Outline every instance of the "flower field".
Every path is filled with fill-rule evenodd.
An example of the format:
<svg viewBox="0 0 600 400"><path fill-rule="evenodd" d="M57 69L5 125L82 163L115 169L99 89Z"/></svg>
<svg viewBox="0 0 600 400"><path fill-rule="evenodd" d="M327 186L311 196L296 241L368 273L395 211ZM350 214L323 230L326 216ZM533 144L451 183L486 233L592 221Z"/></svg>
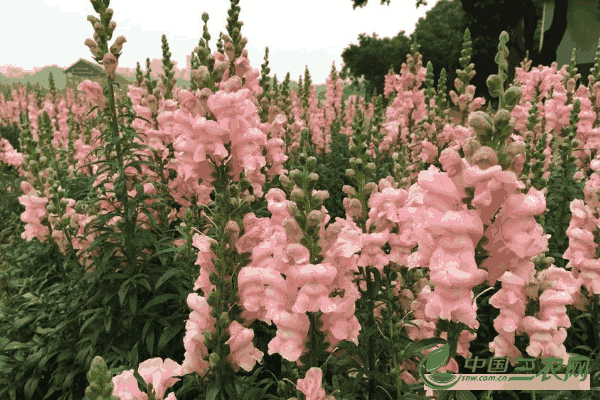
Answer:
<svg viewBox="0 0 600 400"><path fill-rule="evenodd" d="M327 82L327 100L319 104L308 70L298 88L291 91L289 74L282 83L270 80L267 56L261 71L249 65L237 0L231 0L227 29L213 50L209 49L208 14L203 14L204 33L193 53L190 89L176 87L167 39L162 40L164 74L157 81L139 68L135 84L117 89L115 71L127 39L113 36L117 29L108 0L90 0L98 16L88 16L94 32L84 43L106 72L106 85L87 81L60 94L52 84L42 98L20 86L0 96L0 399L77 400L307 399L599 399L598 375L600 267L600 153L600 49L588 88L579 84L575 61L558 71L556 64L535 68L525 59L512 82L507 82L507 33L501 33L496 60L499 72L486 80L493 106L474 95L470 32L466 30L458 77L448 92L444 70L434 87L433 65L424 66L416 43L399 75L387 74L384 95L371 99L343 94L344 80L333 66ZM572 373L569 359L579 356L589 361L590 391L498 390L426 390L424 372L472 373L468 359L506 359L508 375L524 362L531 362L533 373ZM445 349L448 357L433 368L421 364Z"/></svg>

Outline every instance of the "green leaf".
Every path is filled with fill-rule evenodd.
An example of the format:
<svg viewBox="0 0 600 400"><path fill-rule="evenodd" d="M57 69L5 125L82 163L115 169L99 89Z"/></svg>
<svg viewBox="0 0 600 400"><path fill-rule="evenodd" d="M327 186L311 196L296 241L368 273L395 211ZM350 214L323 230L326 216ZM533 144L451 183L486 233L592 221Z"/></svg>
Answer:
<svg viewBox="0 0 600 400"><path fill-rule="evenodd" d="M143 278L139 278L136 282L140 284L145 287L148 291L152 291L151 285L150 284L146 278L142 277Z"/></svg>
<svg viewBox="0 0 600 400"><path fill-rule="evenodd" d="M130 311L131 309L132 314L135 314L137 309L137 302L138 298L137 295L137 291L132 291L134 292L130 292L130 295L128 299L129 305Z"/></svg>
<svg viewBox="0 0 600 400"><path fill-rule="evenodd" d="M167 271L160 277L155 286L155 290L157 289L165 282L171 277L177 273L179 271L176 269L170 269Z"/></svg>
<svg viewBox="0 0 600 400"><path fill-rule="evenodd" d="M219 383L217 382L212 382L207 391L206 398L206 400L214 400L217 396L219 394L220 388Z"/></svg>
<svg viewBox="0 0 600 400"><path fill-rule="evenodd" d="M130 281L126 281L121 285L119 291L118 290L119 301L122 308L124 301L124 300L129 288L128 288Z"/></svg>
<svg viewBox="0 0 600 400"><path fill-rule="evenodd" d="M98 314L96 314L89 319L83 323L80 329L79 335L83 334L82 333L88 325L90 325L98 316Z"/></svg>
<svg viewBox="0 0 600 400"><path fill-rule="evenodd" d="M38 385L39 381L40 378L36 376L31 376L27 381L24 388L24 392L25 396L27 399L31 399L33 396Z"/></svg>
<svg viewBox="0 0 600 400"><path fill-rule="evenodd" d="M163 349L166 345L177 333L183 329L183 325L176 325L169 327L165 328L159 339L158 346L157 346L159 351Z"/></svg>
<svg viewBox="0 0 600 400"><path fill-rule="evenodd" d="M450 348L447 343L438 349L432 351L425 356L426 363L425 370L430 373L437 370L446 364L449 358Z"/></svg>
<svg viewBox="0 0 600 400"><path fill-rule="evenodd" d="M104 320L104 322L105 330L107 334L110 333L110 330L112 322L112 314L107 316L109 317L108 318Z"/></svg>
<svg viewBox="0 0 600 400"><path fill-rule="evenodd" d="M458 400L477 400L476 396L474 394L467 390L457 390L455 394L455 398Z"/></svg>
<svg viewBox="0 0 600 400"><path fill-rule="evenodd" d="M15 320L13 327L14 326L15 328L19 328L33 320L35 317L31 315L25 317Z"/></svg>
<svg viewBox="0 0 600 400"><path fill-rule="evenodd" d="M11 342L4 347L4 350L10 350L23 348L27 348L28 346L25 344L19 342L13 341L15 342Z"/></svg>
<svg viewBox="0 0 600 400"><path fill-rule="evenodd" d="M42 328L38 326L35 331L36 333L41 334L47 334L52 332L55 331L55 328Z"/></svg>
<svg viewBox="0 0 600 400"><path fill-rule="evenodd" d="M112 274L108 274L102 278L102 281L117 279L126 279L128 278L127 275L120 273L110 273Z"/></svg>
<svg viewBox="0 0 600 400"><path fill-rule="evenodd" d="M164 294L156 297L150 300L144 307L142 311L145 312L150 308L158 304L161 304L169 300L177 298L178 296L174 294Z"/></svg>
<svg viewBox="0 0 600 400"><path fill-rule="evenodd" d="M421 352L425 349L430 348L438 344L444 344L447 342L441 338L427 338L417 342L413 342L408 346L404 352L403 357L405 358L409 358L415 355L422 357L423 356Z"/></svg>
<svg viewBox="0 0 600 400"><path fill-rule="evenodd" d="M146 343L147 349L151 356L152 354L153 356L154 341L155 337L154 336L154 329L150 329L147 336L146 337Z"/></svg>

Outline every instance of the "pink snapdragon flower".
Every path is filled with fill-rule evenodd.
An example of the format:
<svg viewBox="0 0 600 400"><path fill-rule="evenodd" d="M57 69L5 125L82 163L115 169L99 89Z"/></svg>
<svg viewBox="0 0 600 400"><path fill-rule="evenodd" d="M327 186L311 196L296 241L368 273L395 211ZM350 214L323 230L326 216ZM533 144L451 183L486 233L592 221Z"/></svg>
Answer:
<svg viewBox="0 0 600 400"><path fill-rule="evenodd" d="M138 371L141 377L147 382L150 391L151 386L157 400L163 399L165 390L180 380L176 376L182 376L182 367L174 361L170 359L167 359L163 362L162 358L154 358L145 361L140 364L138 368Z"/></svg>
<svg viewBox="0 0 600 400"><path fill-rule="evenodd" d="M254 332L252 329L244 328L238 321L232 321L228 328L231 336L225 344L229 345L230 351L228 358L232 365L236 373L240 366L246 371L249 372L254 368L256 362L260 362L264 354L253 346L252 340L254 336Z"/></svg>
<svg viewBox="0 0 600 400"><path fill-rule="evenodd" d="M78 90L85 92L88 101L89 101L102 110L106 109L107 105L101 86L97 82L93 82L89 80L85 80L78 85Z"/></svg>
<svg viewBox="0 0 600 400"><path fill-rule="evenodd" d="M304 379L298 379L297 384L297 388L306 396L306 400L332 400L334 399L333 395L326 396L326 392L322 387L322 380L323 374L321 369L316 367L311 367L307 372Z"/></svg>
<svg viewBox="0 0 600 400"><path fill-rule="evenodd" d="M112 378L113 388L113 395L118 396L120 400L148 400L148 395L140 391L137 381L134 375L134 370L124 371L120 374Z"/></svg>
<svg viewBox="0 0 600 400"><path fill-rule="evenodd" d="M208 304L206 298L202 297L195 293L189 293L187 300L188 306L192 309L189 320L186 323L186 333L184 339L184 346L186 350L182 367L182 374L185 375L194 372L200 375L204 373L210 364L204 358L209 354L204 342L203 332L208 330L215 331L215 320L210 314L211 308Z"/></svg>

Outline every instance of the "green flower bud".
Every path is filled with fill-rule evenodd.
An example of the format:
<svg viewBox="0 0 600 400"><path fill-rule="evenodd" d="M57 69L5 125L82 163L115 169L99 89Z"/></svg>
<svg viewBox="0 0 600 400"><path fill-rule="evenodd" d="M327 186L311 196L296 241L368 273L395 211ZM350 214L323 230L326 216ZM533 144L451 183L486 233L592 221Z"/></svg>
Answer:
<svg viewBox="0 0 600 400"><path fill-rule="evenodd" d="M213 331L207 330L206 330L202 333L204 337L204 344L212 342L214 335Z"/></svg>
<svg viewBox="0 0 600 400"><path fill-rule="evenodd" d="M502 81L498 75L492 75L490 76L489 76L486 82L489 92L492 97L499 97L500 93L500 89L502 85Z"/></svg>
<svg viewBox="0 0 600 400"><path fill-rule="evenodd" d="M300 170L292 170L289 175L290 177L293 181L298 187L303 187L303 176Z"/></svg>
<svg viewBox="0 0 600 400"><path fill-rule="evenodd" d="M322 212L318 210L313 210L308 214L307 219L307 223L309 227L314 227L318 225L321 222L322 218Z"/></svg>
<svg viewBox="0 0 600 400"><path fill-rule="evenodd" d="M505 93L505 100L508 107L513 108L519 101L522 95L521 88L516 86L511 86Z"/></svg>
<svg viewBox="0 0 600 400"><path fill-rule="evenodd" d="M511 116L509 111L505 109L500 109L496 114L494 117L494 123L498 125L505 125L509 123L511 119Z"/></svg>
<svg viewBox="0 0 600 400"><path fill-rule="evenodd" d="M209 356L209 362L210 366L212 369L216 368L217 364L219 361L219 357L217 353L211 353Z"/></svg>
<svg viewBox="0 0 600 400"><path fill-rule="evenodd" d="M347 196L351 197L355 197L357 194L356 190L352 187L348 185L343 185L342 190Z"/></svg>
<svg viewBox="0 0 600 400"><path fill-rule="evenodd" d="M286 385L285 381L278 381L277 386L277 394L280 396L284 396L285 398L286 390Z"/></svg>
<svg viewBox="0 0 600 400"><path fill-rule="evenodd" d="M478 135L485 133L493 129L493 125L492 121L490 117L487 113L481 111L477 111L469 114L467 123L471 127L476 131Z"/></svg>
<svg viewBox="0 0 600 400"><path fill-rule="evenodd" d="M311 172L315 169L317 161L315 157L311 156L312 157L308 157L306 161L306 165L309 171Z"/></svg>
<svg viewBox="0 0 600 400"><path fill-rule="evenodd" d="M279 178L279 180L283 186L283 187L287 189L291 184L291 182L288 176L286 175L280 175Z"/></svg>
<svg viewBox="0 0 600 400"><path fill-rule="evenodd" d="M367 195L371 195L372 193L376 192L378 188L376 183L372 182L368 182L365 186L365 191Z"/></svg>
<svg viewBox="0 0 600 400"><path fill-rule="evenodd" d="M491 147L484 146L477 150L472 159L472 162L484 170L489 168L498 164L498 158L495 151Z"/></svg>
<svg viewBox="0 0 600 400"><path fill-rule="evenodd" d="M376 169L376 167L375 163L370 162L366 164L366 167L367 169L372 171Z"/></svg>
<svg viewBox="0 0 600 400"><path fill-rule="evenodd" d="M219 318L218 322L223 326L228 326L230 322L230 320L227 312L222 312L219 317Z"/></svg>
<svg viewBox="0 0 600 400"><path fill-rule="evenodd" d="M306 200L306 196L303 190L299 188L296 188L292 190L291 197L294 202L301 203L305 201Z"/></svg>
<svg viewBox="0 0 600 400"><path fill-rule="evenodd" d="M312 181L314 182L318 181L319 177L319 175L313 172L311 172L310 174L309 172L308 178Z"/></svg>
<svg viewBox="0 0 600 400"><path fill-rule="evenodd" d="M348 177L351 177L355 175L355 173L354 169L347 169L346 172L345 172Z"/></svg>

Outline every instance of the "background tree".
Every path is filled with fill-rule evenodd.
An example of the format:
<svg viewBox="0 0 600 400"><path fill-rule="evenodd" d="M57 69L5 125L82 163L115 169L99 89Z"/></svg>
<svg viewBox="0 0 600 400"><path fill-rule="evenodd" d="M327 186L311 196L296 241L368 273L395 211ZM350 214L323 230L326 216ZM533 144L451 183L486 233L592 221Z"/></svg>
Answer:
<svg viewBox="0 0 600 400"><path fill-rule="evenodd" d="M453 82L457 76L456 70L461 68L460 60L467 17L462 9L460 2L456 1L440 0L431 10L426 13L426 18L419 18L414 32L410 36L410 41L415 40L420 45L419 52L423 57L423 64L424 68L430 60L433 65L435 79L438 81L442 68L445 68L449 90L453 89Z"/></svg>
<svg viewBox="0 0 600 400"><path fill-rule="evenodd" d="M539 43L540 39L544 0L454 0L453 3L460 3L464 15L462 33L467 26L471 33L473 44L472 61L475 65L477 73L472 82L476 87L476 96L482 96L488 98L487 88L485 81L490 74L497 73L497 66L494 61L501 31L509 32L510 41L507 45L510 52L508 61L509 65L509 83L514 77L514 70L528 53L534 67L540 64L548 66L556 59L556 51L563 37L567 27L567 10L568 0L554 0L554 14L552 22L548 30L543 34L543 46L540 52ZM369 0L352 0L354 9L365 6ZM428 4L424 1L418 0L415 7ZM390 4L390 0L382 0L381 5ZM418 42L424 51L425 43ZM456 72L452 70L447 70L449 74ZM584 75L589 71L579 71ZM454 83L449 80L450 86Z"/></svg>
<svg viewBox="0 0 600 400"><path fill-rule="evenodd" d="M342 52L342 57L344 64L344 72L348 72L355 82L359 77L364 77L366 88L366 95L367 99L374 95L382 94L385 84L385 76L391 68L395 73L399 73L402 63L406 62L406 57L410 50L410 39L405 36L405 32L401 31L393 38L384 37L380 39L376 33L369 37L364 33L359 35L359 45L352 44Z"/></svg>

